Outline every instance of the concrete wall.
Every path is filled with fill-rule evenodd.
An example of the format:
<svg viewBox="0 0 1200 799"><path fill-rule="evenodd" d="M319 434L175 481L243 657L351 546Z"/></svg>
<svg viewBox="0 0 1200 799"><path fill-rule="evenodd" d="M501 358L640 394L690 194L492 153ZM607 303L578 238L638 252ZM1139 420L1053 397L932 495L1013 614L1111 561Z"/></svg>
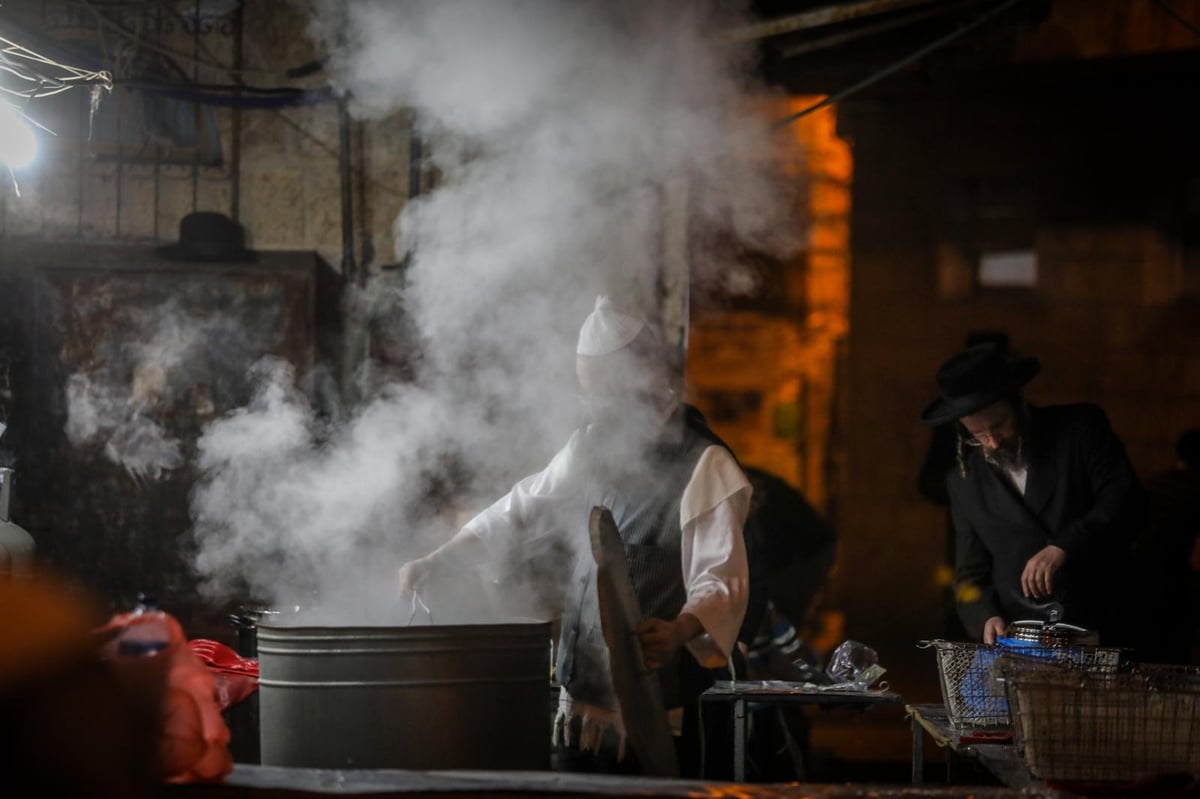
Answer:
<svg viewBox="0 0 1200 799"><path fill-rule="evenodd" d="M221 163L193 166L190 155L162 144L138 147L135 107L144 95L119 85L111 94L102 93L101 103L115 118L120 107L123 147L118 154L114 139L88 141L88 91L82 88L29 104L26 112L58 135L45 137L39 162L19 176L20 197L7 187L0 189L0 237L166 242L176 239L180 218L191 210L230 212L236 186L239 216L250 245L256 249L317 250L335 266L341 263L341 201L338 162L338 111L336 102L274 110L244 109L237 124L232 108L208 107L220 136ZM354 202L356 259L377 264L395 261L392 226L409 192L409 115L399 113L389 118L353 123ZM329 79L322 72L300 80L286 80L281 69L300 66L319 57L305 33L306 23L298 4L260 0L245 2L243 33L244 82L259 86L321 86ZM130 27L145 24L161 26L143 35L156 48L173 53L172 63L199 83L232 84L236 77L227 69L194 64L193 53L204 63L233 67L235 31L229 18L218 20L195 38L176 20L155 23L151 7L144 17L131 14L123 21ZM84 39L98 41L96 19L78 4L19 0L4 8L30 30L76 25ZM131 42L105 27L104 47L112 54ZM233 159L235 137L240 145L240 160Z"/></svg>

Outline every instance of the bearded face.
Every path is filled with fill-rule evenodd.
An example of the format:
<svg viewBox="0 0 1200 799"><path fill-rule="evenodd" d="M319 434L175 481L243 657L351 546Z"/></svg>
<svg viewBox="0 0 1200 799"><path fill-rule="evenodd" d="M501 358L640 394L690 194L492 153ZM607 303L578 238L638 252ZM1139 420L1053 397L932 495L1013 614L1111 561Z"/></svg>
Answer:
<svg viewBox="0 0 1200 799"><path fill-rule="evenodd" d="M995 447L983 446L983 456L988 462L1006 471L1019 471L1026 468L1026 460L1024 450L1024 439L1019 431L1018 433L997 443Z"/></svg>
<svg viewBox="0 0 1200 799"><path fill-rule="evenodd" d="M964 417L960 421L968 436L964 442L970 446L979 447L986 461L1007 471L1016 471L1026 468L1025 445L1026 433L1021 414L1011 401L1001 400L974 414Z"/></svg>

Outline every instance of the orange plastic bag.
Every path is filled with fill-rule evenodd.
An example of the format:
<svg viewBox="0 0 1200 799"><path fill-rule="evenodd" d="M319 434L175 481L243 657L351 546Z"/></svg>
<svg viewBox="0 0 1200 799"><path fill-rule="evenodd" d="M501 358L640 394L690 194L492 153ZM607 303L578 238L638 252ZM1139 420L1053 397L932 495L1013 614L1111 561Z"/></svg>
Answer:
<svg viewBox="0 0 1200 799"><path fill-rule="evenodd" d="M97 635L112 637L104 649L116 671L138 679L157 679L162 681L161 712L161 727L159 735L159 759L163 778L171 782L220 781L232 770L233 762L228 749L230 734L218 708L213 677L207 668L188 646L181 627L172 616L155 611L147 614L122 614L113 618ZM152 623L164 621L169 634L166 648L154 654L141 657L121 657L117 652L120 635L134 625Z"/></svg>

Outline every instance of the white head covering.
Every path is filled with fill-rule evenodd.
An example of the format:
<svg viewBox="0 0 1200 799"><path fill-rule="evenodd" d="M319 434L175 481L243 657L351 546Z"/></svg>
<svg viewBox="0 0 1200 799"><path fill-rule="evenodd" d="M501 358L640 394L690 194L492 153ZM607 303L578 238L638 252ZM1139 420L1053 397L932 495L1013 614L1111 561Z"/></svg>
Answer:
<svg viewBox="0 0 1200 799"><path fill-rule="evenodd" d="M594 356L610 354L627 346L635 339L645 326L645 322L641 319L618 311L606 295L599 295L594 310L587 318L581 328L577 348L577 355Z"/></svg>

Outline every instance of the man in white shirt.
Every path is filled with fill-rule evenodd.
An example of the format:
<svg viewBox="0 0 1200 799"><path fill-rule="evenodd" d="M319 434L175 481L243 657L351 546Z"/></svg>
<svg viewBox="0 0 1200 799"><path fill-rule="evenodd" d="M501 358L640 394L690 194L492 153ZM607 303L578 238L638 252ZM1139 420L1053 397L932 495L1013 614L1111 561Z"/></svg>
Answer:
<svg viewBox="0 0 1200 799"><path fill-rule="evenodd" d="M747 603L749 577L743 532L752 490L731 452L705 425L700 413L678 401L670 387L665 354L655 331L642 320L619 311L603 296L582 326L577 349L577 373L588 403L590 423L576 432L545 469L518 482L507 494L466 524L455 537L431 554L400 568L400 590L409 593L440 573L489 563L530 536L563 535L576 558L561 571L566 590L556 672L564 687L555 726L560 765L571 769L628 771L634 768L624 752L624 728L613 688L602 634L587 529L590 508L599 505L610 509L619 528L634 587L646 621L637 629L647 666L659 670L669 723L678 736L683 773L696 776L696 696L706 687L707 669L724 666L733 651Z"/></svg>

